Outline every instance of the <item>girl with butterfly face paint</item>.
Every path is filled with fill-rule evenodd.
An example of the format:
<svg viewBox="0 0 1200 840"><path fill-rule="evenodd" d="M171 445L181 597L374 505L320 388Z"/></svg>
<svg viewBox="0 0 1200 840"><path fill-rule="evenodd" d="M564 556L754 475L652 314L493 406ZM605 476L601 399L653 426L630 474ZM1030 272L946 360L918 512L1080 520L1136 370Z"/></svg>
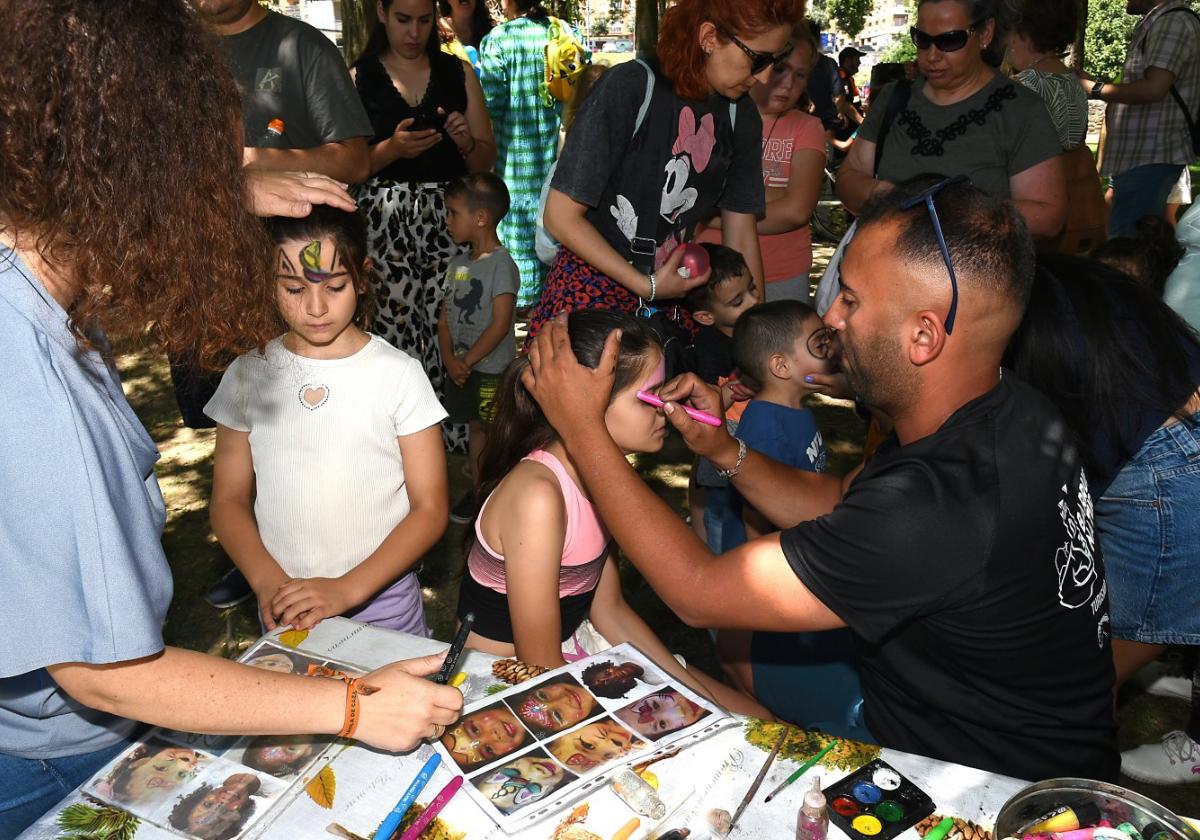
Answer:
<svg viewBox="0 0 1200 840"><path fill-rule="evenodd" d="M573 780L574 776L539 752L522 757L477 778L474 783L481 793L502 813L509 814L531 803L542 800L567 780Z"/></svg>
<svg viewBox="0 0 1200 840"><path fill-rule="evenodd" d="M412 568L443 532L447 521L446 470L439 423L445 415L418 363L367 331L369 262L364 225L358 215L322 207L303 220L275 220L276 273L272 291L287 331L260 350L239 357L229 368L206 411L218 424L211 517L214 533L256 592L263 627L309 629L328 616L346 615L365 622L427 636L420 589Z"/></svg>

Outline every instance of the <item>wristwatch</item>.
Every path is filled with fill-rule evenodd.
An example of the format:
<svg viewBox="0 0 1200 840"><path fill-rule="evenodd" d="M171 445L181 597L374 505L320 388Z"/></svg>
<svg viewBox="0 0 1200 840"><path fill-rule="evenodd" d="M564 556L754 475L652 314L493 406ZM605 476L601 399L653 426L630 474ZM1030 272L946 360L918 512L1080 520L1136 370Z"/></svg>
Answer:
<svg viewBox="0 0 1200 840"><path fill-rule="evenodd" d="M1088 99L1093 100L1100 100L1103 87L1106 83L1103 79L1099 79L1095 81L1088 94Z"/></svg>
<svg viewBox="0 0 1200 840"><path fill-rule="evenodd" d="M734 477L739 473L747 454L747 445L742 439L734 437L738 444L738 451L736 460L733 466L727 469L717 469L716 471L718 476L724 479L730 479Z"/></svg>

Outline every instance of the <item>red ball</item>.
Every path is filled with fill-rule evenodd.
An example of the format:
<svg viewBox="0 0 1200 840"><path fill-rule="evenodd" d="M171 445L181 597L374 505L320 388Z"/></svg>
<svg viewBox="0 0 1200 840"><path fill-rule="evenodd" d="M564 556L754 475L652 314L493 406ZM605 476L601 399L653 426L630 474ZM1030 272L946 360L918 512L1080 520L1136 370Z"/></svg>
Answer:
<svg viewBox="0 0 1200 840"><path fill-rule="evenodd" d="M693 243L682 245L683 251L679 267L687 269L689 278L696 278L708 272L710 268L710 258L706 249Z"/></svg>

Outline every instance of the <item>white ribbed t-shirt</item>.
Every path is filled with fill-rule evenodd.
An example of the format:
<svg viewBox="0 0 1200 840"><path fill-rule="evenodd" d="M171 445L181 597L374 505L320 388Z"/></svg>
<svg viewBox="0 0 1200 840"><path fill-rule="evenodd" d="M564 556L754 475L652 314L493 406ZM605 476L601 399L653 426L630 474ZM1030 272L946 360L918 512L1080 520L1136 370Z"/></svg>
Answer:
<svg viewBox="0 0 1200 840"><path fill-rule="evenodd" d="M286 349L278 338L266 344L265 352L253 351L234 360L204 411L209 417L228 428L249 433L256 482L255 515L264 547L291 577L340 577L370 555L411 509L397 438L434 426L447 416L418 361L374 335L360 351L344 359L318 360L298 356Z"/></svg>

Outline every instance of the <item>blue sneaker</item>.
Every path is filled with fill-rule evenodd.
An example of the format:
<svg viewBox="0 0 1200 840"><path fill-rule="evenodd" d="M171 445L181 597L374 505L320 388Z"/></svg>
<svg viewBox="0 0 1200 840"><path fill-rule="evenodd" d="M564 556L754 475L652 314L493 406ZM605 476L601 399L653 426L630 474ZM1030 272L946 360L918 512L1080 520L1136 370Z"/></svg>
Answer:
<svg viewBox="0 0 1200 840"><path fill-rule="evenodd" d="M248 582L240 570L234 567L217 581L206 594L205 599L212 606L219 609L229 608L240 604L250 599L254 593Z"/></svg>

